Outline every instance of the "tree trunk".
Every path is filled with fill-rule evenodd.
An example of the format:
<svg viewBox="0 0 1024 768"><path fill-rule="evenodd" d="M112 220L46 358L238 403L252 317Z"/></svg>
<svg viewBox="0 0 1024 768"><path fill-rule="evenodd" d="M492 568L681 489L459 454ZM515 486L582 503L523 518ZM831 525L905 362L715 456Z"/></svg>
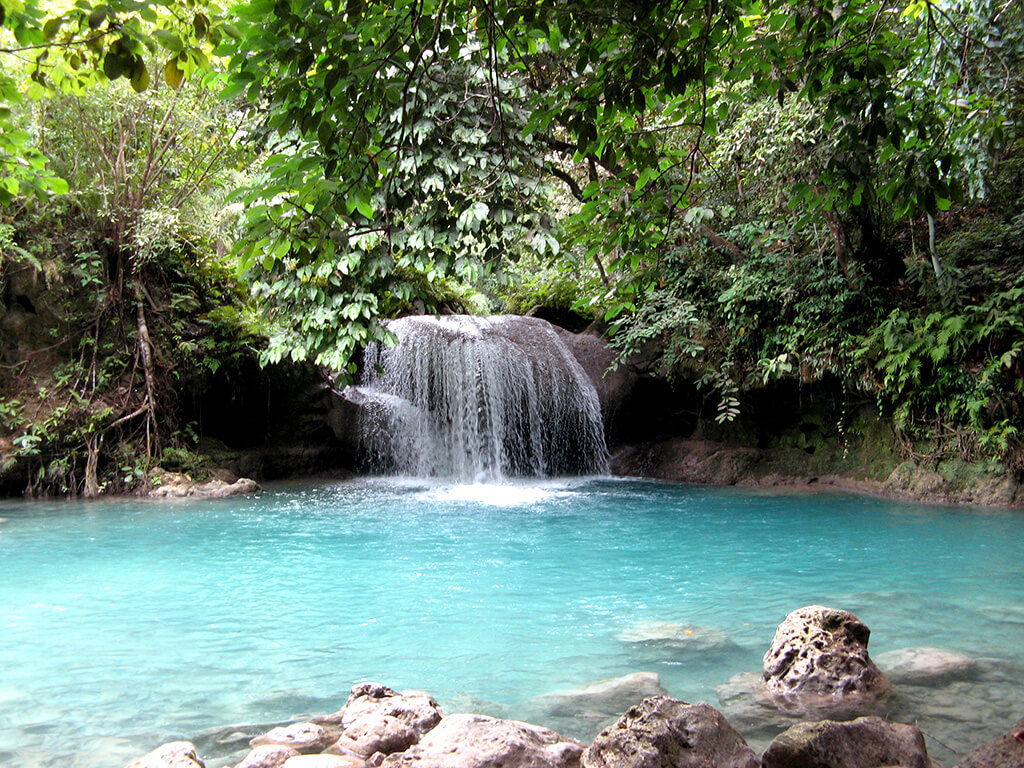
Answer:
<svg viewBox="0 0 1024 768"><path fill-rule="evenodd" d="M139 357L142 364L146 391L145 407L147 411L146 426L146 454L147 462L153 456L158 443L158 435L155 405L155 391L156 387L153 358L153 345L149 334L144 307L144 295L141 284L136 281L134 287L137 311L137 326Z"/></svg>
<svg viewBox="0 0 1024 768"><path fill-rule="evenodd" d="M848 283L852 284L851 268L850 261L851 251L848 233L834 210L826 210L823 215L832 236L836 260Z"/></svg>
<svg viewBox="0 0 1024 768"><path fill-rule="evenodd" d="M86 439L87 455L87 460L85 472L83 496L87 498L94 498L98 496L101 490L98 482L97 471L100 446L102 442L102 435L93 435Z"/></svg>

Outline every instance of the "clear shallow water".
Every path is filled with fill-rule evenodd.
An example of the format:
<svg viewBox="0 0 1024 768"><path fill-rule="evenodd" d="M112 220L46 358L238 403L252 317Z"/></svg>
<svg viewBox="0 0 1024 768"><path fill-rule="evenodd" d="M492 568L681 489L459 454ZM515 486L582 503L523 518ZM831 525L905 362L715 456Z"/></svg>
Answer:
<svg viewBox="0 0 1024 768"><path fill-rule="evenodd" d="M587 737L591 720L546 722L536 696L638 671L656 671L671 695L716 703L715 687L741 671L757 671L777 625L790 610L816 602L853 611L872 629L872 655L907 646L936 646L988 659L985 679L956 685L957 729L941 731L941 718L924 716L935 737L959 750L963 731L977 744L1010 725L1024 707L1024 514L912 505L842 495L748 493L633 481L599 481L490 487L430 487L411 481L362 481L329 485L281 487L255 499L0 504L0 650L0 766L116 767L170 738L188 737L211 725L276 721L339 708L353 683L367 679L431 692L450 711L472 709L530 719ZM626 643L620 636L641 624L663 621L725 632L729 643L698 654L658 643ZM1001 721L993 713L1019 702ZM932 701L933 714L950 705Z"/></svg>

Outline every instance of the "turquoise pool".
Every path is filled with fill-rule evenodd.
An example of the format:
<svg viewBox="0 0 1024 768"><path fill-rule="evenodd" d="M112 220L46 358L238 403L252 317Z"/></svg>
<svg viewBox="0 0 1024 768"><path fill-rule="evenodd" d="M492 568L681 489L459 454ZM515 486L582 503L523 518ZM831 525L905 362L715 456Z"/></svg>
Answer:
<svg viewBox="0 0 1024 768"><path fill-rule="evenodd" d="M790 610L815 602L854 611L872 630L872 655L909 646L937 646L982 659L982 671L931 698L900 713L926 724L932 751L961 751L1024 715L1024 515L1012 512L914 505L837 494L749 492L623 480L448 487L396 480L365 480L332 484L279 486L256 499L0 503L0 766L117 767L160 743L216 725L275 721L339 708L353 682L369 680L432 692L448 711L473 709L541 721L585 739L598 724L593 718L544 717L545 694L639 671L656 672L671 695L717 704L716 687L738 673L757 670L777 625ZM700 647L640 640L646 626L674 623L706 632L712 642ZM211 767L231 758L211 754Z"/></svg>

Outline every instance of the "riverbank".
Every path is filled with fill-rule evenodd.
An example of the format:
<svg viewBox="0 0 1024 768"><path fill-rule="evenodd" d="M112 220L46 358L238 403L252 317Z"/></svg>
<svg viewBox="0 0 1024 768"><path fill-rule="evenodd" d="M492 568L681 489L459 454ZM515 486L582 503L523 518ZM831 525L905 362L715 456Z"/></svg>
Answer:
<svg viewBox="0 0 1024 768"><path fill-rule="evenodd" d="M846 474L833 463L808 461L795 452L776 449L764 449L696 438L669 438L622 447L613 453L611 461L612 474L710 486L824 488L915 502L969 504L998 507L1024 507L1024 484L1010 473L986 471L984 466L950 458L932 468L909 459L896 463L884 477L870 476L864 468L848 468Z"/></svg>

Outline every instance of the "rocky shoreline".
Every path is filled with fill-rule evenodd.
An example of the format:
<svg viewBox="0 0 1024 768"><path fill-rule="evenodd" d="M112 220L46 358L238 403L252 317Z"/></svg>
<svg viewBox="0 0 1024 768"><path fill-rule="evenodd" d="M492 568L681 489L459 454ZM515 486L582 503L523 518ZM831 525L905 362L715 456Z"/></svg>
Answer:
<svg viewBox="0 0 1024 768"><path fill-rule="evenodd" d="M845 474L831 468L819 473L782 452L696 438L671 438L621 447L612 455L612 474L701 485L753 488L796 488L817 487L913 502L964 504L998 507L1024 507L1024 484L1009 474L979 475L962 471L950 477L910 460L897 463L883 479L868 477L865 473Z"/></svg>
<svg viewBox="0 0 1024 768"><path fill-rule="evenodd" d="M819 606L808 606L791 613L779 627L764 660L762 673L720 695L723 712L705 703L689 704L659 692L656 676L608 681L637 700L587 745L541 725L472 713L445 714L432 696L419 690L399 693L377 682L354 685L345 704L336 712L264 729L254 736L243 727L211 730L201 745L214 741L240 749L234 768L622 768L878 768L885 766L928 768L944 765L929 756L924 733L918 726L878 716L891 711L896 689L928 681L951 681L972 673L973 659L932 648L889 654L886 674L866 652L870 630L850 612ZM1024 764L1024 723L1023 719L996 740L978 746L956 763L956 768L1021 768ZM194 742L180 741L163 744L126 768L207 768ZM742 735L758 717L762 724L773 717L780 722L760 757ZM565 696L565 706L579 708L586 696L608 696L615 686Z"/></svg>

